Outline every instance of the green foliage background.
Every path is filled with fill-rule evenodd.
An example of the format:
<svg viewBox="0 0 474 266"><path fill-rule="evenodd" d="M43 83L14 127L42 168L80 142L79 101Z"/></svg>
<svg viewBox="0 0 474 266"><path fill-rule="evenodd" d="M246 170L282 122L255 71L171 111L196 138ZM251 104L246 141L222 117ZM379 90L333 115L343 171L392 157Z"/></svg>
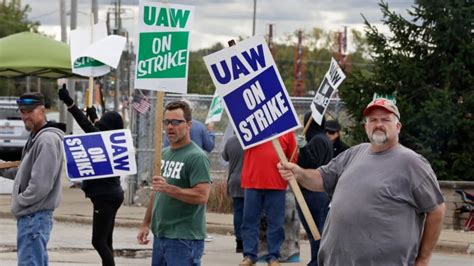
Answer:
<svg viewBox="0 0 474 266"><path fill-rule="evenodd" d="M374 92L381 93L389 93L396 92L398 106L401 113L402 130L400 136L400 142L425 156L429 160L439 179L446 180L461 180L474 181L474 121L472 115L474 108L474 67L473 18L474 10L472 1L447 0L443 1L429 1L423 0L416 3L409 13L410 21L391 11L385 2L379 3L384 19L384 23L390 30L391 34L387 36L382 34L366 20L366 34L372 53L373 68L368 71L356 69L348 79L341 91L342 97L356 122L350 130L351 135L358 141L365 141L365 135L360 124L362 120L361 111L370 100Z"/></svg>
<svg viewBox="0 0 474 266"><path fill-rule="evenodd" d="M365 19L366 34L353 30L351 34L355 52L351 53L352 72L345 72L348 76L340 89L340 94L353 121L352 125L345 125L349 142L355 144L367 141L362 125L362 110L371 99L374 92L387 94L396 93L397 101L401 114L402 130L400 136L401 143L426 157L430 162L439 178L445 180L461 180L474 181L474 123L472 113L474 109L474 45L473 38L474 12L473 1L459 0L431 1L427 0L418 0L409 11L409 19L391 11L386 3L380 2L379 6L383 15L383 21L390 31L387 35L382 34ZM330 58L335 56L335 32L315 28L304 33L305 88L307 92L316 91L329 66ZM28 20L29 5L22 7L20 0L0 1L0 38L12 34L24 31L37 32L39 23ZM188 93L213 94L215 90L202 58L227 46L216 42L212 47L190 52L189 78ZM283 40L274 43L275 51L274 57L285 85L291 95L295 46L297 33L286 34ZM25 78L20 79L0 79L0 95L18 96L25 91ZM41 89L48 100L56 100L56 81L41 80ZM36 78L32 79L34 85Z"/></svg>

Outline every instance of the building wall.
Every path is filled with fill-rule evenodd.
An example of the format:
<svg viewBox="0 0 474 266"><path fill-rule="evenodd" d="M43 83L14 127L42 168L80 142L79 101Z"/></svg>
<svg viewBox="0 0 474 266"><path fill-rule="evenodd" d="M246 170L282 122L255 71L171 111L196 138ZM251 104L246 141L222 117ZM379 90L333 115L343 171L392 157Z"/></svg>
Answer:
<svg viewBox="0 0 474 266"><path fill-rule="evenodd" d="M439 181L441 189L446 201L446 208L447 206L443 227L445 229L464 230L464 224L469 217L469 212L459 213L456 208L462 207L463 201L459 193L454 192L457 190L463 190L468 193L474 194L474 182L460 181Z"/></svg>

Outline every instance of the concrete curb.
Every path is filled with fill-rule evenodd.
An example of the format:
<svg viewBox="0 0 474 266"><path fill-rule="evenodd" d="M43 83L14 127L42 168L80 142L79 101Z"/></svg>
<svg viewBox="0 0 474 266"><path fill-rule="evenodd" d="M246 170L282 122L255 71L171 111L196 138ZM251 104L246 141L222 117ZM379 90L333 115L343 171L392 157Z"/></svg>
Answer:
<svg viewBox="0 0 474 266"><path fill-rule="evenodd" d="M439 241L438 242L435 248L435 252L446 253L452 253L470 255L474 255L474 243L467 243L451 241L448 241ZM61 215L55 214L54 219L59 222L73 223L86 224L92 224L92 218L88 216L70 215ZM207 232L211 234L229 235L233 235L233 226L227 224L223 224L208 222L207 225ZM119 227L138 228L141 224L141 220L131 219L117 218L115 225ZM10 212L0 211L0 218L7 218L14 219L13 215ZM307 239L306 235L303 231L300 236L301 239ZM130 253L136 252L135 250ZM126 251L123 253L127 253Z"/></svg>
<svg viewBox="0 0 474 266"><path fill-rule="evenodd" d="M435 252L446 253L453 254L451 253L470 255L474 255L474 244L470 243L465 243L446 241L438 241L438 242L435 248Z"/></svg>

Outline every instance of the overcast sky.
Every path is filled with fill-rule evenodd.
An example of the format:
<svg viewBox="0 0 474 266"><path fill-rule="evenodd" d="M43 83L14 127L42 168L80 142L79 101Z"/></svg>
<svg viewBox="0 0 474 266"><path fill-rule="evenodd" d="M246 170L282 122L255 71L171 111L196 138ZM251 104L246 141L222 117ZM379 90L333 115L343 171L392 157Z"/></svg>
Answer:
<svg viewBox="0 0 474 266"><path fill-rule="evenodd" d="M373 25L380 25L382 16L377 0L263 0L257 0L256 35L265 35L269 24L275 24L274 35L277 39L298 29L309 30L315 27L333 30L342 30L345 25L351 28L363 29L362 13ZM240 36L250 37L252 32L253 0L189 0L187 1L169 1L169 2L195 6L195 17L191 40L191 49L194 50L207 47L217 42L226 43L230 39L234 39ZM54 36L60 41L59 10L59 0L23 0L21 4L29 4L31 8L28 18L41 23L40 31ZM123 17L122 24L129 33L132 40L136 38L137 30L138 0L122 0ZM91 0L78 0L78 27L87 26L90 22ZM412 6L414 1L402 0L386 0L391 9L406 16L406 10ZM99 20L105 22L107 12L113 12L113 4L116 0L99 0ZM70 10L70 0L66 0L66 10ZM69 25L70 16L67 20ZM111 26L114 27L113 20ZM383 27L379 28L384 31Z"/></svg>

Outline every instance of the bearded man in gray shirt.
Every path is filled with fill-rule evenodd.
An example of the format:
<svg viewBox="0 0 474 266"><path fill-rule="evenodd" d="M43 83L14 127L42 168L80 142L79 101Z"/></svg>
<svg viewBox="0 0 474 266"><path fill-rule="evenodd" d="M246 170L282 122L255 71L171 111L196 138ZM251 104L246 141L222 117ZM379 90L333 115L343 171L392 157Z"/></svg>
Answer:
<svg viewBox="0 0 474 266"><path fill-rule="evenodd" d="M278 165L282 177L286 179L295 178L302 186L315 191L325 191L332 195L331 208L323 231L318 259L320 265L428 265L435 245L439 236L446 207L434 173L428 161L422 156L399 144L398 135L401 129L400 114L397 107L392 101L381 98L372 101L364 110L366 133L371 143L364 143L353 147L343 153L328 164L317 169L303 169L295 164L289 163Z"/></svg>

